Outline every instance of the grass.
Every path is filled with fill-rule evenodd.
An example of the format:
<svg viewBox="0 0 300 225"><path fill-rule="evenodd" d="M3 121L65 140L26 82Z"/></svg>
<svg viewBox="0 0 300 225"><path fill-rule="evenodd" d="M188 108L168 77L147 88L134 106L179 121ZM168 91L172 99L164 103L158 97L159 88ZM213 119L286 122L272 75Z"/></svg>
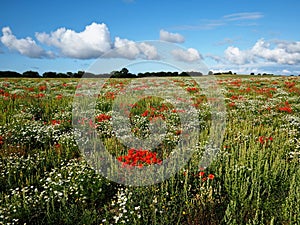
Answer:
<svg viewBox="0 0 300 225"><path fill-rule="evenodd" d="M72 111L75 98L82 99L89 109L85 89L92 83L73 79L0 79L0 224L193 224L297 224L300 220L300 86L300 77L231 76L215 76L226 106L226 124L224 136L217 156L207 168L200 168L200 162L211 132L212 116L209 100L201 88L192 80L185 78L168 78L170 83L174 83L192 98L191 104L198 114L200 131L197 145L193 146L193 155L179 171L161 182L145 186L133 186L118 183L96 172L86 161L78 142L87 143L85 147L95 151L93 145L85 138L91 138L89 130L94 129L98 140L102 141L108 152L116 159L120 157L134 168L145 167L158 163L154 158L163 160L172 155L186 127L194 127L190 121L184 127L174 101L155 96L149 97L129 97L118 99L132 80L109 79L97 99L94 118L86 118L83 114L75 127L72 123L73 118ZM125 116L129 119L131 136L144 141L151 137L154 121L162 121L166 128L154 140L160 140L153 149L143 149L149 158L141 158L132 164L137 155L131 154L125 140L121 140L114 130L113 119L120 121L125 117L113 110L117 101L125 104ZM147 78L141 90L135 89L139 94L158 84L160 78ZM185 115L192 117L190 108L186 108ZM143 179L150 179L149 174L143 174ZM118 175L122 178L122 172L130 173L125 169ZM86 129L77 130L81 126ZM100 161L102 165L108 162Z"/></svg>

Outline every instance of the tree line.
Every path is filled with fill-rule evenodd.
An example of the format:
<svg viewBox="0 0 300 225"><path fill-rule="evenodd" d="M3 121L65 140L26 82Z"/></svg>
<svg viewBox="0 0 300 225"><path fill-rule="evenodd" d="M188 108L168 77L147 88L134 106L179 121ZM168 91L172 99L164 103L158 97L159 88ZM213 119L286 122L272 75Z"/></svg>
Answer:
<svg viewBox="0 0 300 225"><path fill-rule="evenodd" d="M20 73L13 71L0 71L0 77L5 78L80 78L84 76L84 77L91 78L103 77L104 78L131 78L154 77L166 77L189 76L200 76L204 74L197 72L163 72L165 71L157 72L149 72L134 74L129 72L128 68L123 68L119 71L112 71L111 73L107 74L95 74L83 71L74 72L60 73L55 72L51 71L40 74L36 71L28 71L21 73Z"/></svg>
<svg viewBox="0 0 300 225"><path fill-rule="evenodd" d="M131 78L154 77L176 77L181 76L179 77L190 76L200 76L204 75L200 72L167 72L163 71L159 72L147 72L135 74L129 72L128 68L123 68L119 71L112 71L111 73L103 74L95 74L83 71L62 73L60 71L59 73L51 71L40 74L35 71L28 71L20 73L13 71L0 71L0 78L57 78L82 78L83 76L86 78L100 78L98 77L107 78ZM225 72L219 72L213 73L215 72L209 70L208 75L237 75L231 71ZM275 75L273 74L268 74L264 73L262 74L258 73L257 75ZM257 74L251 73L249 75L255 75Z"/></svg>

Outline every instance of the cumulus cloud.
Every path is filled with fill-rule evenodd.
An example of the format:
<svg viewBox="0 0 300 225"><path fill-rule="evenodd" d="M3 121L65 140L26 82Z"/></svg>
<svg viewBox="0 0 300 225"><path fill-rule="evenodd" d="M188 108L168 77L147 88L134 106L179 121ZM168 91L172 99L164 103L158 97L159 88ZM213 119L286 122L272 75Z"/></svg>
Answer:
<svg viewBox="0 0 300 225"><path fill-rule="evenodd" d="M183 43L185 40L183 36L177 33L171 33L162 29L161 31L160 29L160 40L169 42L178 43Z"/></svg>
<svg viewBox="0 0 300 225"><path fill-rule="evenodd" d="M186 51L182 49L176 49L171 52L175 59L180 60L178 61L191 62L196 61L202 58L198 51L197 50L193 48L190 48L186 50Z"/></svg>
<svg viewBox="0 0 300 225"><path fill-rule="evenodd" d="M272 62L284 65L284 64L293 65L300 63L300 42L276 42L274 43L265 41L264 39L259 39L254 45L251 49L241 50L237 47L229 46L224 52L224 58L230 63L238 65L246 64L252 62L259 61Z"/></svg>
<svg viewBox="0 0 300 225"><path fill-rule="evenodd" d="M33 58L54 57L53 53L49 51L45 51L43 48L36 44L36 43L33 39L29 37L21 39L17 39L15 35L14 35L9 27L3 27L2 30L2 34L1 39L0 39L4 46L11 50L16 51L23 55L27 56L31 58Z"/></svg>
<svg viewBox="0 0 300 225"><path fill-rule="evenodd" d="M60 28L50 34L44 33L36 33L37 40L46 45L56 47L60 51L63 56L68 57L81 59L85 59L96 58L100 56L111 49L110 33L105 23L100 24L93 23L85 27L86 28L81 32L76 32L72 30L64 28Z"/></svg>
<svg viewBox="0 0 300 225"><path fill-rule="evenodd" d="M116 37L113 44L110 37L110 33L108 27L103 23L101 24L93 23L90 25L86 26L82 32L76 32L72 30L64 28L60 28L50 34L42 33L36 33L36 37L40 42L49 46L52 46L57 48L63 56L72 58L83 59L88 59L100 57L117 57L130 59L134 59L140 57L148 59L155 59L158 57L156 48L146 43L140 43L136 42L126 39L121 39L120 37Z"/></svg>
<svg viewBox="0 0 300 225"><path fill-rule="evenodd" d="M127 39L123 39L119 37L116 37L114 43L113 50L104 55L104 57L115 57L131 59L141 58L146 59L152 60L157 59L159 58L156 47L153 46L144 42L135 42Z"/></svg>
<svg viewBox="0 0 300 225"><path fill-rule="evenodd" d="M210 58L217 62L217 65L213 66L214 71L220 71L233 70L238 73L248 73L252 72L257 73L290 74L299 74L300 62L300 42L280 40L276 40L268 41L263 39L259 39L253 46L247 49L241 49L234 46L230 46L224 51L224 55L220 56L213 55L211 54L207 54L206 57Z"/></svg>
<svg viewBox="0 0 300 225"><path fill-rule="evenodd" d="M292 65L300 63L300 47L299 49L300 42L288 43L288 42L284 44L282 42L280 45L276 45L272 49L271 43L267 42L262 39L259 39L250 51L256 56L261 58L261 59L282 64L288 64Z"/></svg>
<svg viewBox="0 0 300 225"><path fill-rule="evenodd" d="M291 71L287 70L288 69L283 69L282 72L282 74L291 74Z"/></svg>
<svg viewBox="0 0 300 225"><path fill-rule="evenodd" d="M224 52L225 58L230 62L239 65L245 64L250 62L253 61L253 58L250 52L248 51L242 51L238 48L237 47L229 46Z"/></svg>

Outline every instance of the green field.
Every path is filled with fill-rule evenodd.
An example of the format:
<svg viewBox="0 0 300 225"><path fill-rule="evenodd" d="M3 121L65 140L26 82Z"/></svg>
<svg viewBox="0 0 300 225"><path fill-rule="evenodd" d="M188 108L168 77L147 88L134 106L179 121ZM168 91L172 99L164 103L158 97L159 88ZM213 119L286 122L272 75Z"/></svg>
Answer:
<svg viewBox="0 0 300 225"><path fill-rule="evenodd" d="M129 186L112 181L98 173L87 163L78 142L89 144L89 131L83 135L74 125L72 114L74 99L86 101L86 88L93 84L93 80L79 83L80 79L0 79L0 224L171 224L289 224L299 224L300 218L300 77L265 76L214 76L218 84L216 88L224 97L223 101L226 108L226 124L225 131L218 154L207 168L199 168L203 152L211 134L212 118L210 100L200 86L190 78L167 78L169 82L186 92L199 116L199 140L192 150L192 157L178 172L162 182L147 186ZM97 96L94 119L83 118L75 123L96 131L98 139L102 141L108 152L124 166L124 170L118 174L120 179L124 176L130 176L130 168L140 169L161 163L171 155L178 144L183 130L178 112L173 104L159 97L141 98L133 104L130 97L121 103L131 108L127 113L131 126L131 134L140 139L144 139L151 136L151 122L158 120L166 122L166 134L154 149L132 149L120 142L113 128L112 122L115 115L112 111L114 102L134 79L108 79ZM145 78L144 90L156 85L160 78ZM143 179L147 179L147 174L143 174Z"/></svg>

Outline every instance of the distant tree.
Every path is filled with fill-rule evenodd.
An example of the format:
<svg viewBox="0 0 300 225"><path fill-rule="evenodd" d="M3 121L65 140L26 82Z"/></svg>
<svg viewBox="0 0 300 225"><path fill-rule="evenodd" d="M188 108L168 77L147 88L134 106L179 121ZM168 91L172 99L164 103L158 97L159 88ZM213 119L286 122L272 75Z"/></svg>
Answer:
<svg viewBox="0 0 300 225"><path fill-rule="evenodd" d="M122 68L120 72L122 76L124 76L128 75L129 71L127 68Z"/></svg>
<svg viewBox="0 0 300 225"><path fill-rule="evenodd" d="M213 71L209 71L208 74L209 75L213 75Z"/></svg>
<svg viewBox="0 0 300 225"><path fill-rule="evenodd" d="M31 78L40 78L40 76L38 72L34 71L33 71L29 70L31 71L27 71L22 74L22 77Z"/></svg>
<svg viewBox="0 0 300 225"><path fill-rule="evenodd" d="M56 78L57 77L57 73L56 72L52 72L50 71L48 72L44 72L42 76L45 78Z"/></svg>
<svg viewBox="0 0 300 225"><path fill-rule="evenodd" d="M182 72L178 75L181 76L188 76L190 75L186 72Z"/></svg>
<svg viewBox="0 0 300 225"><path fill-rule="evenodd" d="M83 71L79 71L73 74L74 79L75 78L80 78L86 73Z"/></svg>
<svg viewBox="0 0 300 225"><path fill-rule="evenodd" d="M0 71L0 77L21 77L21 74L17 72L13 71Z"/></svg>
<svg viewBox="0 0 300 225"><path fill-rule="evenodd" d="M67 74L63 73L58 73L57 76L59 78L69 78L69 76Z"/></svg>
<svg viewBox="0 0 300 225"><path fill-rule="evenodd" d="M191 76L200 76L204 75L200 72L199 72L192 71L187 73Z"/></svg>
<svg viewBox="0 0 300 225"><path fill-rule="evenodd" d="M112 72L113 74L112 73L111 78L134 78L138 77L134 74L128 72L130 71L126 68L123 68L119 71L114 71Z"/></svg>
<svg viewBox="0 0 300 225"><path fill-rule="evenodd" d="M250 75L255 75L255 73L251 72Z"/></svg>

